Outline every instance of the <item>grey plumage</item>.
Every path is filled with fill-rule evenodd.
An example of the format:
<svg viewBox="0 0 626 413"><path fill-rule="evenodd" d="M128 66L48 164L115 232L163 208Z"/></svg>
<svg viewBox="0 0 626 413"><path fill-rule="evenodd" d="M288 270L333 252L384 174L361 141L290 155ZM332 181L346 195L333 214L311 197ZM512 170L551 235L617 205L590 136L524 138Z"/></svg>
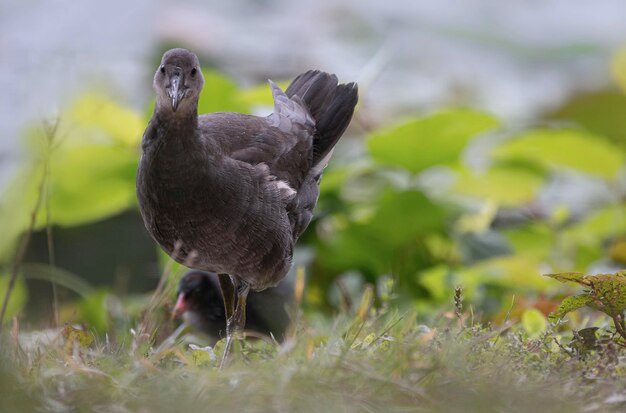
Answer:
<svg viewBox="0 0 626 413"><path fill-rule="evenodd" d="M215 113L197 116L197 99L203 84L201 72L191 74L199 65L195 55L183 49L175 49L166 53L154 81L157 98L155 110L143 137L142 153L137 176L137 193L140 209L147 229L160 246L177 261L196 269L226 274L258 291L276 285L286 274L290 267L295 242L310 223L319 192L319 178L334 146L350 122L357 100L357 88L355 84L338 85L336 76L317 71L309 71L297 77L284 93L274 84L270 83L275 102L275 112L266 118L234 113Z"/></svg>

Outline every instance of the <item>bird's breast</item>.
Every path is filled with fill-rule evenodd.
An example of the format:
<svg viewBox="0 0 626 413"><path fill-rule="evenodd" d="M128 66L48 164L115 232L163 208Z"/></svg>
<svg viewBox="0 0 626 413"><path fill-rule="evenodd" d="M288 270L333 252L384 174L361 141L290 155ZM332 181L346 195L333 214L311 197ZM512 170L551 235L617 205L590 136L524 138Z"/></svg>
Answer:
<svg viewBox="0 0 626 413"><path fill-rule="evenodd" d="M222 170L217 176L210 168L210 161L200 168L180 164L170 159L152 159L144 154L140 162L137 180L137 190L140 208L146 227L152 236L168 254L178 261L184 263L190 253L195 255L194 265L186 264L194 268L237 275L247 280L253 286L265 287L275 284L289 268L293 249L291 230L284 206L278 197L269 192L264 180L254 181L254 176L233 170Z"/></svg>

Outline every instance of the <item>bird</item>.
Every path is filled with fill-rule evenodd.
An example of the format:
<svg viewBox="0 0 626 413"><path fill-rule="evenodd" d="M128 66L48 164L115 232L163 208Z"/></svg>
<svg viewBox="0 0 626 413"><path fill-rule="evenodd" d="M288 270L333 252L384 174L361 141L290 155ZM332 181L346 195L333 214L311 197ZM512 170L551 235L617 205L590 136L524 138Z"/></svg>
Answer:
<svg viewBox="0 0 626 413"><path fill-rule="evenodd" d="M183 318L185 324L208 337L213 344L224 335L226 326L224 303L221 293L217 274L204 271L192 270L185 273L178 284L176 305L173 310L173 315ZM290 309L293 303L294 293L294 285L289 277L284 277L276 287L267 289L260 292L250 292L246 308L246 323L245 330L253 335L258 335L271 337L280 342L284 341L286 331L290 324Z"/></svg>
<svg viewBox="0 0 626 413"><path fill-rule="evenodd" d="M198 103L204 80L198 57L188 49L176 48L165 52L155 73L153 83L156 99L154 110L142 137L141 152L136 179L136 190L139 207L145 226L156 243L174 260L192 269L217 273L224 302L226 323L226 341L220 367L225 366L233 338L244 328L247 296L250 290L259 291L276 285L290 270L295 243L311 222L318 198L321 177L336 144L350 123L358 100L357 83L339 84L336 75L317 70L310 70L298 75L284 91L269 79L269 84L274 102L273 112L266 117L230 112L198 114Z"/></svg>

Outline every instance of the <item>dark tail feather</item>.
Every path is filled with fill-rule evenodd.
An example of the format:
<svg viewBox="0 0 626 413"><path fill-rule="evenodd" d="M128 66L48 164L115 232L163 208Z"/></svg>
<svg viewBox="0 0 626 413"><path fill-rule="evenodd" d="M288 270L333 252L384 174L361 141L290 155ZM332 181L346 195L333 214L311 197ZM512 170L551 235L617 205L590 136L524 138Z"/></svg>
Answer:
<svg viewBox="0 0 626 413"><path fill-rule="evenodd" d="M338 85L337 76L323 72L311 70L300 75L292 82L285 92L289 97L298 96L303 100L316 123L316 128L319 135L314 143L314 152L313 165L317 164L321 160L330 152L346 129L352 117L358 98L358 89L355 83L344 84Z"/></svg>

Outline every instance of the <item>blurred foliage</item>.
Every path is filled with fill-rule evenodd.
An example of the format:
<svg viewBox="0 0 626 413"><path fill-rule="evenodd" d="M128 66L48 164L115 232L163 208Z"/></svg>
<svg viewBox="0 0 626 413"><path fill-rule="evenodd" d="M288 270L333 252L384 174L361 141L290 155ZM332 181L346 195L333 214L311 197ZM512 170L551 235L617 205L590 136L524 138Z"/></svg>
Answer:
<svg viewBox="0 0 626 413"><path fill-rule="evenodd" d="M513 294L522 294L527 298L519 302L529 335L544 332L536 312L530 311L544 296L553 297L564 290L539 275L545 272L586 271L595 265L612 265L626 262L626 221L621 198L625 156L623 112L615 108L626 107L624 95L613 92L573 101L547 117L551 119L568 119L574 123L510 130L491 114L465 109L448 109L367 132L363 143L367 155L357 161L330 165L324 176L316 218L299 244L314 253L309 269L308 303L316 309L328 309L337 280L347 277L361 284L370 283L380 289L380 280L395 279L395 297L429 314L447 303L454 285L462 284L478 315L504 317ZM0 261L10 263L19 235L25 230L41 179L46 179L46 207L38 211L37 225L80 226L135 208L135 172L140 153L141 135L147 121L146 115L122 106L103 95L86 94L61 113L53 145L45 145L43 128L31 128L24 139L32 155L22 172L0 200L0 225L4 232L0 242ZM204 72L206 84L200 99L200 111L270 111L272 103L269 87L262 85L242 90L231 80L216 72ZM547 189L558 187L562 177L574 175L608 188L615 197L596 200L586 207L547 197ZM105 292L89 292L74 317L101 332L110 327L110 305ZM50 176L44 175L44 162L49 162Z"/></svg>
<svg viewBox="0 0 626 413"><path fill-rule="evenodd" d="M368 140L368 146L373 159L384 165L402 168L410 172L417 173L429 167L442 164L453 164L457 162L461 154L470 140L479 134L494 128L498 125L497 120L488 114L460 110L437 113L431 116L410 121L395 127L372 134Z"/></svg>
<svg viewBox="0 0 626 413"><path fill-rule="evenodd" d="M617 173L624 163L624 155L615 145L600 137L577 129L551 129L549 130L532 130L525 132L499 147L495 152L495 159L499 161L522 162L544 169L550 169L567 168L586 173L597 175L607 179L614 179Z"/></svg>
<svg viewBox="0 0 626 413"><path fill-rule="evenodd" d="M19 276L16 280L12 293L8 302L5 317L9 319L17 315L23 308L27 301L27 291L22 278ZM5 295L8 288L10 279L9 275L2 275L0 278L0 300L4 300Z"/></svg>

